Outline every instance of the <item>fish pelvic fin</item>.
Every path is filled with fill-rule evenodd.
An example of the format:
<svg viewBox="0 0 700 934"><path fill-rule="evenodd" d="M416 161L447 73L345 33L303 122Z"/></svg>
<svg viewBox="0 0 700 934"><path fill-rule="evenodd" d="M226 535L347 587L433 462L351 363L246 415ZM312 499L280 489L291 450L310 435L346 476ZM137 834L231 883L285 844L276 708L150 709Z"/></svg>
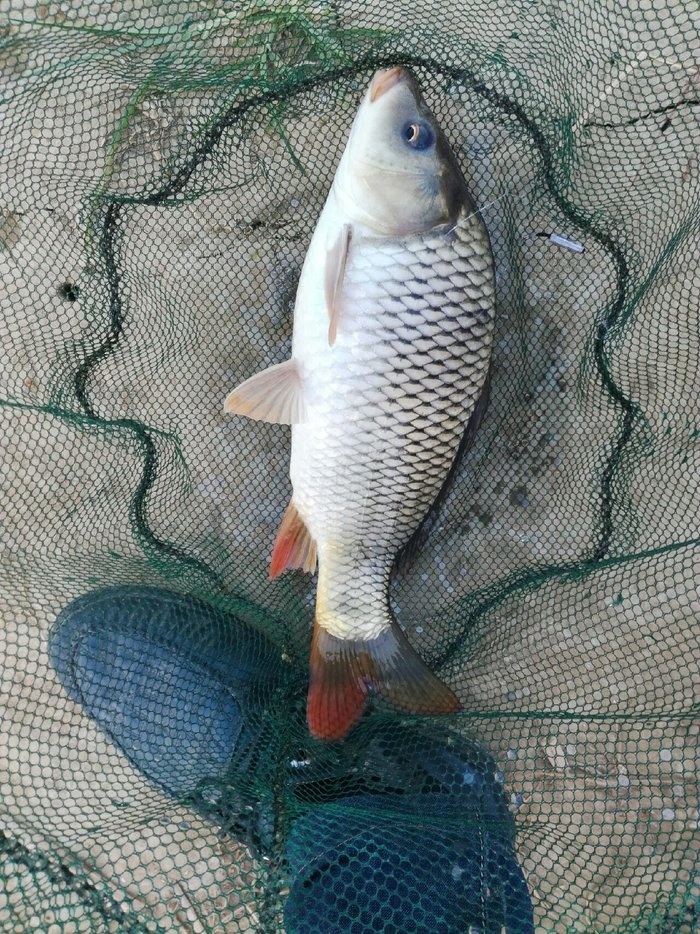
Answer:
<svg viewBox="0 0 700 934"><path fill-rule="evenodd" d="M274 544L269 571L270 578L274 579L287 569L300 568L309 573L313 573L316 569L317 559L317 551L316 544L293 502L290 502L285 512Z"/></svg>
<svg viewBox="0 0 700 934"><path fill-rule="evenodd" d="M282 363L274 365L252 376L241 384L229 394L224 403L224 412L246 416L252 419L273 423L290 425L302 422L305 417L305 409L302 382L298 364L293 358Z"/></svg>
<svg viewBox="0 0 700 934"><path fill-rule="evenodd" d="M371 690L381 695L403 712L421 715L434 715L454 713L461 709L461 704L453 691L431 671L412 647L395 621L376 638L367 640L347 640L331 635L316 618L311 647L309 688L307 700L307 720L310 732L316 738L327 740L341 740L360 719Z"/></svg>

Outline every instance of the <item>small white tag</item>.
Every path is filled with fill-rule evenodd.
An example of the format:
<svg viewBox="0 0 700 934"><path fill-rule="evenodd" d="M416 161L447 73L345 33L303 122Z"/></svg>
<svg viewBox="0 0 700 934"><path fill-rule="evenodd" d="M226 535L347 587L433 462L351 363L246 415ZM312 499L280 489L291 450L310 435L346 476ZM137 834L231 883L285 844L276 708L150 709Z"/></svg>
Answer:
<svg viewBox="0 0 700 934"><path fill-rule="evenodd" d="M576 253L583 253L585 248L582 244L564 237L555 233L551 233L549 236L549 240L556 245L570 250Z"/></svg>

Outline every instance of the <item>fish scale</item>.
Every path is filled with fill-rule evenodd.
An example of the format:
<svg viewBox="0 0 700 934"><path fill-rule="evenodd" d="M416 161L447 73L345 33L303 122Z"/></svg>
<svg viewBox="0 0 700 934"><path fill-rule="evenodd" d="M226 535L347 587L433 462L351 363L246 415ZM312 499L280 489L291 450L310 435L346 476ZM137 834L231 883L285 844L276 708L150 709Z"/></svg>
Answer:
<svg viewBox="0 0 700 934"><path fill-rule="evenodd" d="M320 566L319 597L325 607L324 624L331 634L344 639L372 639L387 625L386 582L397 552L424 518L438 495L484 383L490 357L494 315L494 288L489 246L481 220L470 211L463 211L454 230L391 242L363 236L352 242L346 265L340 316L342 324L336 345L314 363L306 422L294 426L291 471L295 505L317 545ZM411 309L395 307L407 295L413 299ZM413 277L417 268L428 279L418 287ZM423 314L434 306L441 313L426 320ZM448 303L438 289L451 291ZM396 376L409 372L409 379L398 381ZM432 263L439 267L439 275L432 275Z"/></svg>

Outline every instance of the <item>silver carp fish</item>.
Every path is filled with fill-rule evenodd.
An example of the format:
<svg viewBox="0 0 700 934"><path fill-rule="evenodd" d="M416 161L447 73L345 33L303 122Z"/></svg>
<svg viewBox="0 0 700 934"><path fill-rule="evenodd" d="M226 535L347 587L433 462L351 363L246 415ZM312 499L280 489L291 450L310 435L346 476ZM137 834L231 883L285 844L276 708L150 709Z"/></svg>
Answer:
<svg viewBox="0 0 700 934"><path fill-rule="evenodd" d="M398 555L413 551L485 409L494 323L494 271L489 239L446 138L423 99L415 78L400 66L376 73L360 106L305 259L295 300L292 358L247 379L227 397L224 411L270 422L292 425L290 477L294 488L271 554L271 578L292 567L319 572L306 715L311 734L327 740L342 739L361 716L371 689L405 712L420 714L450 713L461 708L455 693L432 673L404 636L389 607L389 580Z"/></svg>

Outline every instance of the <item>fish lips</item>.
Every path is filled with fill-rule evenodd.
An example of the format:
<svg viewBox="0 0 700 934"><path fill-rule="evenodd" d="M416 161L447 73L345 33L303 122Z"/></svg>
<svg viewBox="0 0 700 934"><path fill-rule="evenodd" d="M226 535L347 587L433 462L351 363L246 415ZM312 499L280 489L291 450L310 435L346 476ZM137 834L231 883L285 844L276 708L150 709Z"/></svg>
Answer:
<svg viewBox="0 0 700 934"><path fill-rule="evenodd" d="M370 102L374 102L399 83L405 83L409 88L416 102L420 103L422 99L420 89L415 78L408 70L401 66L395 66L391 68L376 72L369 86L369 98Z"/></svg>
<svg viewBox="0 0 700 934"><path fill-rule="evenodd" d="M407 77L407 72L399 65L389 69L377 72L372 79L369 90L370 101L374 102L384 94L392 87Z"/></svg>

